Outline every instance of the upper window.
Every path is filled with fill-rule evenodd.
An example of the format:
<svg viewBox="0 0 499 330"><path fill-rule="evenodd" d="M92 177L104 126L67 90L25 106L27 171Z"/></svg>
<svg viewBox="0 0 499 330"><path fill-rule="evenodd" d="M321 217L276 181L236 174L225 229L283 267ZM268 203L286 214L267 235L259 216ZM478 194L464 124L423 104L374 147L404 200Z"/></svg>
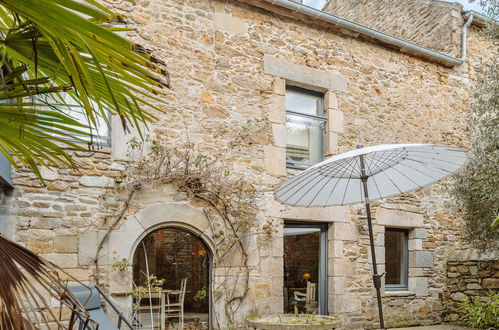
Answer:
<svg viewBox="0 0 499 330"><path fill-rule="evenodd" d="M286 159L288 167L299 168L304 168L317 163L323 160L323 144L324 126L326 119L324 116L323 103L323 94L318 92L307 90L301 88L288 86L286 89Z"/></svg>
<svg viewBox="0 0 499 330"><path fill-rule="evenodd" d="M385 289L390 290L406 290L408 286L408 231L403 229L385 228Z"/></svg>
<svg viewBox="0 0 499 330"><path fill-rule="evenodd" d="M110 130L108 125L106 119L99 115L97 115L97 128L89 124L89 120L82 106L67 93L61 93L57 96L48 96L43 99L39 99L39 102L43 102L50 108L56 108L81 123L92 127L90 132L92 136L80 136L83 140L94 145L105 146L110 145ZM97 107L97 105L92 102L93 107ZM80 129L85 131L85 128ZM73 132L72 134L76 136Z"/></svg>

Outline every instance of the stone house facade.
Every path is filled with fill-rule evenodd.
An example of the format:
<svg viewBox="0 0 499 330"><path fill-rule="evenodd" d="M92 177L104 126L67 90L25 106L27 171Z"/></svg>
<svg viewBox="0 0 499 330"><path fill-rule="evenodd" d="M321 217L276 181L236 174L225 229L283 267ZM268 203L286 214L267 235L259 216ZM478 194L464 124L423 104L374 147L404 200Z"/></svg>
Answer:
<svg viewBox="0 0 499 330"><path fill-rule="evenodd" d="M345 329L374 327L377 321L365 219L361 205L308 209L281 205L273 200L273 190L298 170L290 160L301 158L302 149L290 151L289 115L286 111L293 93L317 99L320 135L319 159L353 149L356 144L427 143L466 147L466 118L478 67L491 53L493 42L480 39L477 19L468 28L466 60L458 66L444 59L460 57L462 50L460 39L467 18L459 5L436 1L399 1L396 10L369 11L374 2L352 1L329 0L322 16L286 7L280 1L252 0L138 0L135 4L122 0L105 0L104 4L128 17L137 29L126 36L147 48L168 65L172 86L165 97L164 111L149 132L168 138L172 145L189 139L199 151L209 153L227 147L236 130L251 120L265 122L263 128L251 137L252 143L230 160L232 169L252 182L260 193L258 224L248 239L249 289L232 322L243 329L248 315L282 313L292 296L285 263L295 254L316 263L316 274L306 272L319 283L317 312L339 316ZM91 283L96 281L95 257L97 248L109 228L106 218L115 211L118 201L106 197L117 187L127 163L136 158L126 144L137 134L124 134L115 118L111 122L111 145L95 151L73 153L79 169L46 168L42 170L47 185L41 184L32 173L22 168L12 172L13 189L3 192L0 219L0 232L63 268L79 280ZM484 277L457 287L452 274L460 264L485 262L490 269L497 269L497 255L470 255L464 240L459 212L449 194L450 179L420 190L375 203L375 234L381 272L385 269L386 239L393 232L401 232L404 256L399 263L405 277L400 288L388 287L382 292L388 326L429 324L455 319L451 305L456 293L480 292L483 288L498 289L497 271L488 271ZM117 271L112 265L124 258L132 262L142 241L159 230L173 228L188 232L201 240L210 254L214 255L215 235L200 203L172 185L153 184L134 197L124 219L104 243L99 262L99 280L122 309L130 312L131 298L124 293L131 288L133 273ZM217 263L207 258L209 321L214 328L227 328L230 322L224 312L224 292L214 293L217 284L238 277L234 274L241 266L235 255L233 262ZM339 15L374 29L443 54L441 59L407 48L326 19ZM320 244L288 243L294 227L321 233ZM401 12L401 21L390 20L387 15ZM268 222L274 227L270 236L263 228ZM470 264L458 271L474 273ZM380 9L389 2L379 0Z"/></svg>

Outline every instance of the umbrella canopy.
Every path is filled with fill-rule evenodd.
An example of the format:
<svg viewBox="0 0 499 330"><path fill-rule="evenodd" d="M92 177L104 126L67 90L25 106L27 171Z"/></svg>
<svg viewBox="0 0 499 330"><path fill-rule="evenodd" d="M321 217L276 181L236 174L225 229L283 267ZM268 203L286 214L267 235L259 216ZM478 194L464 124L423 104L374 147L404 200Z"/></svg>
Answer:
<svg viewBox="0 0 499 330"><path fill-rule="evenodd" d="M467 153L459 148L443 146L422 144L391 144L363 148L350 151L327 159L309 168L283 184L275 193L276 200L287 205L311 207L320 206L344 205L365 202L362 181L361 155L363 159L365 177L369 178L367 184L370 201L388 197L417 189L451 175L467 163Z"/></svg>
<svg viewBox="0 0 499 330"><path fill-rule="evenodd" d="M382 145L358 149L332 157L311 167L283 184L275 193L275 198L283 204L308 207L315 206L321 206L342 205L365 202L373 267L373 282L376 290L380 327L385 330L382 307L381 292L381 278L384 274L378 274L370 207L370 201L404 193L422 187L452 174L465 165L468 160L466 152L458 148L434 145L416 144L393 144L391 145Z"/></svg>

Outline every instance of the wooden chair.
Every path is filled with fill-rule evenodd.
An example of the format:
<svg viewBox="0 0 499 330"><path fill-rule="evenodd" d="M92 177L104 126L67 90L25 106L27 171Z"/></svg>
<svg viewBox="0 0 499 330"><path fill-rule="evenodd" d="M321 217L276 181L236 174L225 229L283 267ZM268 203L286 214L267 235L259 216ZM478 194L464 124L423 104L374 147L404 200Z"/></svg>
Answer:
<svg viewBox="0 0 499 330"><path fill-rule="evenodd" d="M298 305L302 304L305 309L306 313L317 312L318 308L317 300L316 299L317 283L307 282L306 294L298 291L294 291L294 314L298 314L299 310Z"/></svg>
<svg viewBox="0 0 499 330"><path fill-rule="evenodd" d="M180 328L183 328L184 324L184 301L185 297L186 289L187 278L183 278L181 281L181 285L180 290L176 290L167 292L166 295L165 303L164 307L165 319L172 318L178 318L179 320Z"/></svg>

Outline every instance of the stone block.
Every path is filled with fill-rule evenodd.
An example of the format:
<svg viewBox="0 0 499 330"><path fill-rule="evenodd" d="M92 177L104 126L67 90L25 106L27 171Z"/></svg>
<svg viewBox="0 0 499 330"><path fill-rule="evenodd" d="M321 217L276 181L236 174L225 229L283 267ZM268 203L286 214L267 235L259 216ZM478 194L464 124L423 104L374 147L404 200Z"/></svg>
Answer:
<svg viewBox="0 0 499 330"><path fill-rule="evenodd" d="M375 247L376 258L377 264L384 264L385 262L385 248L383 247ZM372 256L370 248L369 247L368 256L368 261L371 265L372 261Z"/></svg>
<svg viewBox="0 0 499 330"><path fill-rule="evenodd" d="M285 97L280 95L272 95L270 98L268 108L268 118L270 122L285 125L286 120Z"/></svg>
<svg viewBox="0 0 499 330"><path fill-rule="evenodd" d="M413 251L409 252L409 263L410 267L433 267L433 263L434 259L433 256L433 252L429 251Z"/></svg>
<svg viewBox="0 0 499 330"><path fill-rule="evenodd" d="M53 252L53 245L52 241L48 241L44 242L45 241L30 241L29 243L28 241L26 247L33 252L37 254Z"/></svg>
<svg viewBox="0 0 499 330"><path fill-rule="evenodd" d="M329 246L329 251L328 256L331 258L341 258L343 257L344 241L340 240L329 240L328 244Z"/></svg>
<svg viewBox="0 0 499 330"><path fill-rule="evenodd" d="M78 259L77 254L66 254L54 253L50 253L48 254L40 254L40 256L60 267L63 268L76 268L78 265Z"/></svg>
<svg viewBox="0 0 499 330"><path fill-rule="evenodd" d="M360 302L358 296L352 295L343 295L339 294L334 297L333 302L333 312L336 313L342 313L347 312L351 313L358 312L360 309Z"/></svg>
<svg viewBox="0 0 499 330"><path fill-rule="evenodd" d="M57 168L51 168L43 166L39 168L41 176L42 176L45 181L53 181L59 179L59 174Z"/></svg>
<svg viewBox="0 0 499 330"><path fill-rule="evenodd" d="M278 147L285 148L286 146L286 126L283 124L272 124L272 128L274 145Z"/></svg>
<svg viewBox="0 0 499 330"><path fill-rule="evenodd" d="M428 279L424 277L417 277L413 278L409 278L409 284L408 282L409 291L415 292L416 296L419 297L424 296L428 296L429 292L428 287Z"/></svg>
<svg viewBox="0 0 499 330"><path fill-rule="evenodd" d="M338 240L342 240L346 241L353 240L357 240L358 236L358 233L357 228L354 223L349 223L335 222L332 229L333 231L333 239Z"/></svg>
<svg viewBox="0 0 499 330"><path fill-rule="evenodd" d="M95 264L95 260L97 248L103 238L105 234L105 231L88 230L79 237L78 244L78 264L86 266ZM106 254L106 251L102 251L100 255L102 258L102 255Z"/></svg>
<svg viewBox="0 0 499 330"><path fill-rule="evenodd" d="M329 282L328 289L330 295L334 295L343 294L345 293L345 277L337 276L333 276L335 277L330 277L328 278Z"/></svg>
<svg viewBox="0 0 499 330"><path fill-rule="evenodd" d="M499 289L499 278L488 278L482 280L482 287L485 289Z"/></svg>
<svg viewBox="0 0 499 330"><path fill-rule="evenodd" d="M426 239L427 237L427 230L423 228L415 228L414 230L410 231L409 236L409 238L414 239Z"/></svg>
<svg viewBox="0 0 499 330"><path fill-rule="evenodd" d="M332 74L331 72L330 89L337 92L347 93L348 79L348 78L336 72L333 72Z"/></svg>
<svg viewBox="0 0 499 330"><path fill-rule="evenodd" d="M413 250L422 250L422 239L409 239L408 242L408 249L412 251Z"/></svg>
<svg viewBox="0 0 499 330"><path fill-rule="evenodd" d="M331 76L329 72L308 67L303 65L299 65L286 60L281 59L268 55L264 55L263 59L264 67L264 73L283 78L295 85L306 88L318 88L323 90L327 90L331 88Z"/></svg>
<svg viewBox="0 0 499 330"><path fill-rule="evenodd" d="M333 277L340 276L354 276L356 273L356 266L355 262L351 262L349 259L343 258L342 259L338 258L334 258L329 260L332 261L332 262L328 268L328 276L335 276Z"/></svg>
<svg viewBox="0 0 499 330"><path fill-rule="evenodd" d="M54 244L53 242L55 252L72 253L73 253L77 252L78 248L78 239L76 235L58 235L54 237Z"/></svg>
<svg viewBox="0 0 499 330"><path fill-rule="evenodd" d="M338 98L335 92L329 91L327 93L326 91L324 98L325 108L328 109L336 110L339 108L338 103Z"/></svg>
<svg viewBox="0 0 499 330"><path fill-rule="evenodd" d="M376 223L379 225L383 225L388 227L392 227L409 228L418 227L422 226L424 222L424 218L422 214L420 214L395 210L387 209L379 207L376 213Z"/></svg>
<svg viewBox="0 0 499 330"><path fill-rule="evenodd" d="M310 208L302 207L286 207L280 214L276 214L275 217L281 217L290 220L314 221L331 222L346 222L350 221L350 212L348 206L334 206L330 207L314 207Z"/></svg>
<svg viewBox="0 0 499 330"><path fill-rule="evenodd" d="M334 110L329 110L328 113L328 125L329 131L337 133L343 133L344 131L344 118L343 113L342 111Z"/></svg>
<svg viewBox="0 0 499 330"><path fill-rule="evenodd" d="M278 77L275 77L272 83L273 91L273 93L279 95L285 95L286 89L286 80Z"/></svg>
<svg viewBox="0 0 499 330"><path fill-rule="evenodd" d="M264 164L266 173L277 176L286 176L287 173L286 168L286 152L285 148L275 147L277 146L265 145L264 148Z"/></svg>
<svg viewBox="0 0 499 330"><path fill-rule="evenodd" d="M325 156L329 156L334 155L339 153L339 149L338 142L339 137L337 133L329 131L326 133L325 150Z"/></svg>
<svg viewBox="0 0 499 330"><path fill-rule="evenodd" d="M228 14L220 12L215 12L214 17L215 29L222 30L234 34L246 34L248 31L248 24L242 20L238 18Z"/></svg>
<svg viewBox="0 0 499 330"><path fill-rule="evenodd" d="M85 187L90 187L101 188L112 187L115 183L113 178L111 178L103 176L82 176L79 180L80 185L81 185Z"/></svg>

